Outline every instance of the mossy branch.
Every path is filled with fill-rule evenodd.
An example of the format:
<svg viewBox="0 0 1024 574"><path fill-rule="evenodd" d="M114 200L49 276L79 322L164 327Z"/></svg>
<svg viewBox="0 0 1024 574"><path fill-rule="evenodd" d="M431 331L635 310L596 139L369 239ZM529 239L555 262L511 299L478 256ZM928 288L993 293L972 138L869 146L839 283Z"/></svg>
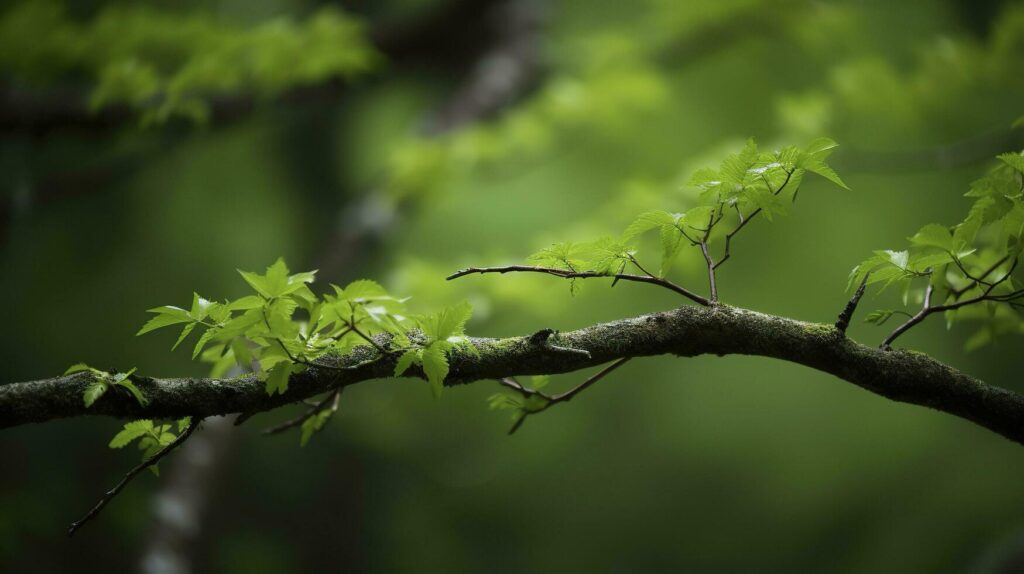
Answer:
<svg viewBox="0 0 1024 574"><path fill-rule="evenodd" d="M628 357L667 355L686 357L702 355L756 355L784 360L828 373L889 399L928 407L972 421L1024 445L1024 395L987 384L920 353L869 347L848 339L833 326L803 322L719 304L711 307L691 306L597 325L559 334L559 345L589 353L567 353L533 342L531 336L496 339L471 338L477 353L455 348L450 355L451 370L445 384L450 386L514 376L566 373ZM0 428L77 416L100 415L128 418L169 418L263 412L359 382L392 377L397 352L372 360L379 353L365 345L346 355L327 359L336 367L361 365L349 370L310 368L293 376L287 393L268 396L264 384L251 376L232 379L187 378L161 379L135 377L135 382L150 401L143 407L128 397L109 394L87 409L80 398L91 377L81 374L29 382L0 385ZM422 378L424 373L415 367L407 373Z"/></svg>

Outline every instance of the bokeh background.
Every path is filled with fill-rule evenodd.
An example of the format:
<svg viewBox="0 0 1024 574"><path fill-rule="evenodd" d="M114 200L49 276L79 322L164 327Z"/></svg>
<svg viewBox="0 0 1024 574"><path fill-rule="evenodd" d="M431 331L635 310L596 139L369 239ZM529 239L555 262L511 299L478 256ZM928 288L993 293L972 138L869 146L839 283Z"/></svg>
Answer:
<svg viewBox="0 0 1024 574"><path fill-rule="evenodd" d="M149 307L189 302L193 289L210 298L238 297L246 288L234 269L261 269L283 254L295 270L320 268L321 283L376 278L422 311L468 298L477 309L468 331L481 336L524 334L546 327L564 330L680 304L678 298L637 285L584 284L577 295L552 277L486 276L446 283L444 275L463 265L512 263L550 242L614 234L647 208L681 211L696 201L687 176L755 137L766 148L831 136L842 144L832 162L853 190L844 192L809 178L790 216L750 226L719 279L726 302L811 321L831 322L844 304L847 272L874 249L899 247L921 224L958 222L970 203L962 195L998 153L1024 147L1021 130L1010 126L1024 111L1024 4L991 0L812 1L414 0L151 2L31 0L5 3L0 13L0 297L0 378L4 383L53 376L76 362L155 375L203 375L208 367L170 349L172 333L135 337ZM260 429L297 413L297 407L259 416L240 427L214 422L163 468L163 477L142 476L72 540L63 531L136 461L138 453L105 448L119 421L78 418L0 432L0 571L301 572L320 570L399 572L1024 572L1024 454L1018 446L963 420L882 399L819 372L763 358L700 358L633 361L573 402L533 418L512 438L507 414L485 406L497 386L480 382L432 399L426 385L408 380L370 382L345 391L338 417L303 449L296 435L263 437ZM965 353L970 327L947 329L938 318L900 340L995 384L1021 391L1019 338ZM673 279L704 290L701 265L694 253L682 257ZM850 335L877 344L887 330L856 323ZM896 294L868 297L861 309L890 305ZM555 377L552 386L569 386L585 374Z"/></svg>

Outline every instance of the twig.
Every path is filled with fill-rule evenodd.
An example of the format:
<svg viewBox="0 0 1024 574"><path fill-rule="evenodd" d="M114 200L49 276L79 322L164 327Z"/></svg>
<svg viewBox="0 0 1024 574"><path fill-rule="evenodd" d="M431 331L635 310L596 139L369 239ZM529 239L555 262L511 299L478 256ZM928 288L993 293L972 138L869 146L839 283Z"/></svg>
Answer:
<svg viewBox="0 0 1024 574"><path fill-rule="evenodd" d="M263 432L264 435L270 435L277 434L301 425L307 420L318 414L328 408L332 411L337 411L340 396L345 387L339 387L324 398L301 415L275 426L267 428Z"/></svg>
<svg viewBox="0 0 1024 574"><path fill-rule="evenodd" d="M925 319L930 314L939 309L939 307L930 307L931 299L934 289L930 282L926 289L923 303L921 308L918 312L905 322L899 326L888 336L883 341L880 346L883 350L887 350L891 348L891 343L898 337L905 332Z"/></svg>
<svg viewBox="0 0 1024 574"><path fill-rule="evenodd" d="M533 410L522 409L522 416L515 421L508 434L512 436L522 425L528 416L541 413L556 404L569 401L607 375L629 361L633 357L624 357L616 360L572 389L556 395L549 395L537 390L527 388L511 378L498 379L499 383L521 394L526 398L538 396L545 400L544 405Z"/></svg>
<svg viewBox="0 0 1024 574"><path fill-rule="evenodd" d="M723 257L714 265L715 270L731 257L730 251L732 238L763 210L759 207L745 217L740 214L738 206L736 210L739 215L739 223L734 229L726 234L725 239L725 245ZM795 170L792 171L786 170L787 176L778 190L772 191L769 184L768 189L776 196L780 194L788 185Z"/></svg>
<svg viewBox="0 0 1024 574"><path fill-rule="evenodd" d="M201 423L202 419L195 419L181 434L151 457L147 459L129 471L112 489L108 491L84 517L70 525L67 536L73 536L78 529L90 520L96 517L102 510L133 478L146 469L156 464L169 453L186 441Z"/></svg>
<svg viewBox="0 0 1024 574"><path fill-rule="evenodd" d="M612 278L620 280L654 284L678 293L695 302L708 307L713 303L708 299L666 279L657 277L629 274L608 274L591 271L574 271L536 266L516 265L498 267L472 267L459 270L446 278L452 280L468 275L473 274L524 272L543 273L566 279L587 278Z"/></svg>
<svg viewBox="0 0 1024 574"><path fill-rule="evenodd" d="M1024 289L1002 295L991 295L992 291L1009 279L1019 263L1019 259L1015 259L1008 269L999 280L989 283L984 283L988 286L983 293L969 299L941 305L931 306L931 300L933 289L931 284L927 287L923 305L920 311L898 327L882 342L881 347L884 351L890 349L893 341L908 330L921 322L931 314L959 309L959 308L985 301L1013 303L1017 299L1024 298ZM984 278L995 270L990 268L981 278ZM960 295L955 291L949 293L955 298Z"/></svg>
<svg viewBox="0 0 1024 574"><path fill-rule="evenodd" d="M864 294L870 273L864 275L864 277L855 292L838 317L835 326L840 333L845 335L846 331L855 312L858 304Z"/></svg>

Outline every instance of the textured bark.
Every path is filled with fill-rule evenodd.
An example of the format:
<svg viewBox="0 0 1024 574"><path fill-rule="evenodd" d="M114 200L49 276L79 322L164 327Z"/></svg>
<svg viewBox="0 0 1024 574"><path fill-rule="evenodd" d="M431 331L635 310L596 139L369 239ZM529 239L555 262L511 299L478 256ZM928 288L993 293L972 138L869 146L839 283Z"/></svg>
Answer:
<svg viewBox="0 0 1024 574"><path fill-rule="evenodd" d="M849 340L832 325L808 323L722 305L707 307L686 307L597 325L548 337L528 336L497 339L471 339L478 352L455 351L450 358L449 386L510 376L565 373L609 362L620 357L640 357L669 354L686 357L708 354L724 355L737 354L771 357L803 365L828 373L892 400L925 406L964 418L1024 445L1024 396L982 382L921 353L897 350L885 351ZM267 396L263 384L251 376L232 379L162 379L138 378L136 382L151 402L143 409L129 397L110 392L88 409L82 404L82 394L91 377L82 374L0 386L0 428L81 415L104 415L128 418L162 418L262 412L342 386L391 377L398 352L375 361L349 370L311 369L292 377L287 394ZM355 366L373 358L375 350L361 346L348 355L326 359L336 366ZM409 374L422 378L422 373L414 369Z"/></svg>

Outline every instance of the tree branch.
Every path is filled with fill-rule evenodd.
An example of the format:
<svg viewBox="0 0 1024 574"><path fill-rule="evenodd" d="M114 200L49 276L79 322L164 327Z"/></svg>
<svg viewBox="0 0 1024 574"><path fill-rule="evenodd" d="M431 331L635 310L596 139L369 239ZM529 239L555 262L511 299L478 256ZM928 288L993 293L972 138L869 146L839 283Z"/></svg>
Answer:
<svg viewBox="0 0 1024 574"><path fill-rule="evenodd" d="M168 454L187 440L201 423L203 419L195 418L183 432L170 443L155 454L132 469L110 490L109 490L83 518L71 524L68 530L68 537L73 536L77 530L87 522L97 516L102 510L133 478L146 469L155 465Z"/></svg>
<svg viewBox="0 0 1024 574"><path fill-rule="evenodd" d="M889 399L928 407L972 421L1024 445L1024 395L987 384L920 353L873 348L845 338L831 325L808 323L723 305L710 307L684 306L673 310L606 323L560 334L561 344L590 353L566 353L533 343L531 336L496 339L471 338L477 353L456 349L451 353L448 386L521 375L566 373L624 358L669 354L684 357L712 354L721 356L735 354L770 357L803 365L836 376ZM151 379L139 377L134 381L150 401L145 408L129 398L109 393L87 409L80 398L92 378L82 373L38 381L0 385L0 428L84 415L101 415L128 418L175 418L192 414L197 418L239 412L263 412L362 381L392 378L397 353L366 364L378 351L363 345L346 355L330 359L337 366L363 365L349 370L311 368L292 376L287 393L268 396L263 383L251 376L229 379ZM424 377L416 366L408 371L410 376Z"/></svg>

